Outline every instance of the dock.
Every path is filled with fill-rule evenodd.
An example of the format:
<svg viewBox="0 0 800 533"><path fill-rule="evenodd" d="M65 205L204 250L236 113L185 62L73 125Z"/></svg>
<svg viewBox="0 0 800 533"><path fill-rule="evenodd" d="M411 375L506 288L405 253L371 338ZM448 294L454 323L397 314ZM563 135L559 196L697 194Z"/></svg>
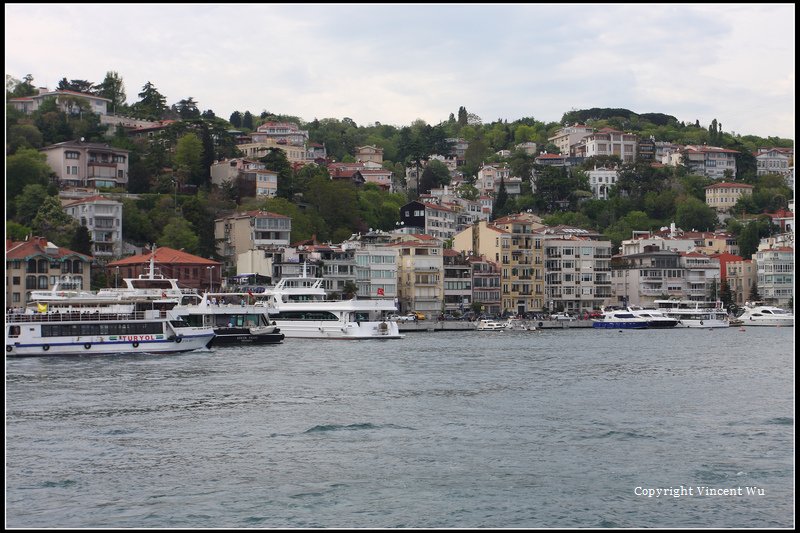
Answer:
<svg viewBox="0 0 800 533"><path fill-rule="evenodd" d="M443 321L433 320L398 322L398 326L401 333L414 332L459 331L477 331L477 322L453 320L445 320ZM592 328L592 324L591 320L576 320L572 321L562 320L535 320L520 320L514 321L514 327L510 330L561 329Z"/></svg>

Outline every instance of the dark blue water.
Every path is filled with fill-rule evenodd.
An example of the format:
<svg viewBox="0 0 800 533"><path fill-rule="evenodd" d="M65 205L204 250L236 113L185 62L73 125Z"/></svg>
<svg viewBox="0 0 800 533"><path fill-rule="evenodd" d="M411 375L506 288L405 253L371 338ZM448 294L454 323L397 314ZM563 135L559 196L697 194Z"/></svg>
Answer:
<svg viewBox="0 0 800 533"><path fill-rule="evenodd" d="M33 528L239 528L652 527L793 527L794 519L794 328L732 328L725 330L620 331L583 329L528 332L411 333L399 341L321 341L289 339L279 346L224 348L175 356L152 356L22 359L6 360L6 526ZM646 490L682 487L693 495L648 497ZM700 486L732 490L734 495L697 493Z"/></svg>

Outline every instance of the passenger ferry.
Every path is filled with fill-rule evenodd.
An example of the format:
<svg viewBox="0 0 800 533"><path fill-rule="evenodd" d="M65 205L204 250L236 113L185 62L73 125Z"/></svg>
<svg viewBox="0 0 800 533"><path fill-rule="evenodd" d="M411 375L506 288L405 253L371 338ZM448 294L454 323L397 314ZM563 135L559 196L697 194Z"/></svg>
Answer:
<svg viewBox="0 0 800 533"><path fill-rule="evenodd" d="M727 312L720 302L673 299L654 300L657 309L667 316L678 320L677 327L696 328L726 328L730 326Z"/></svg>
<svg viewBox="0 0 800 533"><path fill-rule="evenodd" d="M282 278L274 287L266 287L264 292L255 294L257 300L256 305L273 309L276 313L269 316L274 321L286 338L319 338L353 340L376 339L399 339L404 337L399 331L397 322L388 320L388 316L397 312L397 308L393 299L374 299L328 300L323 285L323 278L302 276Z"/></svg>
<svg viewBox="0 0 800 533"><path fill-rule="evenodd" d="M666 316L663 312L656 309L650 309L635 305L630 305L626 307L627 311L633 314L634 316L646 319L648 323L648 328L672 328L678 326L678 319Z"/></svg>
<svg viewBox="0 0 800 533"><path fill-rule="evenodd" d="M170 319L160 310L146 308L148 304L141 302L119 300L83 291L73 294L56 286L52 291L33 291L30 305L21 312L7 313L5 327L6 355L10 357L43 356L119 355L135 353L157 354L186 352L208 347L215 336L213 329L205 327L193 327L180 319Z"/></svg>

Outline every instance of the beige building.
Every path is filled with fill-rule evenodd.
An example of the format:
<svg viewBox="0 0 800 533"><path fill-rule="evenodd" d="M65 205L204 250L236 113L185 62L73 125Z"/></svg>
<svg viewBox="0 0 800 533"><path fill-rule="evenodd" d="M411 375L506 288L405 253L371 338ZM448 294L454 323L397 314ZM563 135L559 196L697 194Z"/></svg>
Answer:
<svg viewBox="0 0 800 533"><path fill-rule="evenodd" d="M401 314L416 311L424 313L428 319L434 319L441 314L444 303L444 283L443 250L441 241L428 235L417 234L403 235L403 241L387 245L398 250L398 309Z"/></svg>
<svg viewBox="0 0 800 533"><path fill-rule="evenodd" d="M355 151L355 159L359 162L372 162L382 164L383 162L383 149L372 145L357 147Z"/></svg>
<svg viewBox="0 0 800 533"><path fill-rule="evenodd" d="M61 185L69 188L80 187L97 188L101 187L112 188L127 188L128 180L128 150L116 148L104 143L91 143L80 141L67 141L44 147L40 151L46 155L47 162L57 177Z"/></svg>
<svg viewBox="0 0 800 533"><path fill-rule="evenodd" d="M727 211L734 207L740 198L746 195L751 197L754 187L745 183L731 183L723 182L709 186L705 188L706 200L706 204L710 207L718 211Z"/></svg>
<svg viewBox="0 0 800 533"><path fill-rule="evenodd" d="M57 105L66 113L77 114L79 111L77 102L81 102L88 107L91 112L101 116L108 114L108 106L112 101L106 98L79 92L66 90L58 90L50 91L45 88L38 88L38 94L30 96L9 99L8 103L26 114L30 114L39 109L43 102L49 98L55 99Z"/></svg>
<svg viewBox="0 0 800 533"><path fill-rule="evenodd" d="M233 270L236 266L239 255L249 250L272 247L289 246L291 231L291 219L283 215L261 211L249 211L235 214L215 220L215 238L218 242L217 249L224 262L224 267L229 270Z"/></svg>
<svg viewBox="0 0 800 533"><path fill-rule="evenodd" d="M575 125L565 127L557 131L554 136L548 138L548 141L557 146L561 155L568 156L571 154L571 147L577 143L586 136L591 134L594 130L592 127L580 124L573 124Z"/></svg>
<svg viewBox="0 0 800 533"><path fill-rule="evenodd" d="M738 261L730 261L726 263L726 279L733 296L734 301L737 306L742 307L750 300L750 296L753 287L757 285L758 276L757 275L756 263L750 259Z"/></svg>
<svg viewBox="0 0 800 533"><path fill-rule="evenodd" d="M609 156L614 156L618 157L625 163L631 163L635 161L637 153L637 149L639 141L638 136L609 128L605 128L597 132L592 133L583 137L572 150L571 154L580 157Z"/></svg>
<svg viewBox="0 0 800 533"><path fill-rule="evenodd" d="M725 172L730 170L730 179L736 179L736 161L735 157L738 153L737 151L718 147L694 145L687 145L680 152L680 160L682 164L688 168L690 173L705 176L714 179L721 179L726 178Z"/></svg>
<svg viewBox="0 0 800 533"><path fill-rule="evenodd" d="M30 302L30 293L34 290L48 290L53 288L57 282L66 278L70 280L69 286L61 285L64 289L89 290L91 286L91 267L92 257L84 255L62 247L58 247L43 237L33 237L25 241L6 241L6 308L21 308Z"/></svg>
<svg viewBox="0 0 800 533"><path fill-rule="evenodd" d="M611 270L612 244L607 238L584 229L562 226L542 229L538 232L544 240L544 261L546 306L550 311L557 310L576 315L600 308L612 299L612 285Z"/></svg>

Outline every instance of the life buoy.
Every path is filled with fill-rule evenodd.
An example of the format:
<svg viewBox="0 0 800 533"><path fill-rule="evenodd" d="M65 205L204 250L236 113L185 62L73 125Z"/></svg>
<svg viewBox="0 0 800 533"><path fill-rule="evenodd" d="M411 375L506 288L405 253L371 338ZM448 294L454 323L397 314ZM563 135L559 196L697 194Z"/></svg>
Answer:
<svg viewBox="0 0 800 533"><path fill-rule="evenodd" d="M543 322L538 322L538 327L541 327L539 328L543 327Z"/></svg>
<svg viewBox="0 0 800 533"><path fill-rule="evenodd" d="M11 345L7 345L6 348L7 352L11 352L13 349L13 347Z"/></svg>
<svg viewBox="0 0 800 533"><path fill-rule="evenodd" d="M49 345L45 345L47 344L43 345L43 348L42 346L43 351L48 351L50 349Z"/></svg>
<svg viewBox="0 0 800 533"><path fill-rule="evenodd" d="M180 336L178 336L175 340L176 343L181 343L182 341L182 337Z"/></svg>
<svg viewBox="0 0 800 533"><path fill-rule="evenodd" d="M702 326L703 324L704 326L704 324L703 320L700 320L699 324Z"/></svg>
<svg viewBox="0 0 800 533"><path fill-rule="evenodd" d="M84 348L88 350L89 349L90 349L92 345L90 344L92 343L85 343L84 346Z"/></svg>
<svg viewBox="0 0 800 533"><path fill-rule="evenodd" d="M135 349L136 348L139 346L139 343L137 342L133 342L132 345Z"/></svg>

